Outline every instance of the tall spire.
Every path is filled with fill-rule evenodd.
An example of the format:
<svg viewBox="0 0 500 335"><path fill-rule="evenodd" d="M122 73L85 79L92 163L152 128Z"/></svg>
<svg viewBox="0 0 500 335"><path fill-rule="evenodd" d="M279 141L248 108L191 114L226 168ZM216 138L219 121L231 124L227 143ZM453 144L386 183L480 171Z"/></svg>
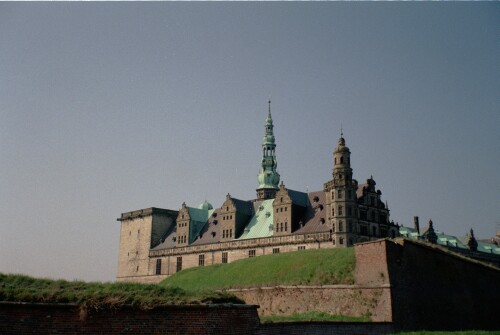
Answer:
<svg viewBox="0 0 500 335"><path fill-rule="evenodd" d="M276 148L275 139L273 131L273 123L271 113L271 101L269 98L268 105L268 113L265 125L265 132L262 145L262 155L261 168L258 176L259 186L257 190L257 197L260 199L266 199L273 198L278 187L280 179L280 175L277 171L277 163L275 149Z"/></svg>

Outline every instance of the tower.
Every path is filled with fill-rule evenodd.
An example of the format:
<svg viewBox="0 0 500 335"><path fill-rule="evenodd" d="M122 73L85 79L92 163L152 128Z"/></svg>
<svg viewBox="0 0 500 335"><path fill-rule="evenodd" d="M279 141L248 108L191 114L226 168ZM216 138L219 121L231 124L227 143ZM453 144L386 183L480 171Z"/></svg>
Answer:
<svg viewBox="0 0 500 335"><path fill-rule="evenodd" d="M354 244L354 239L357 232L357 210L356 191L358 187L356 180L352 179L352 169L350 165L350 150L345 144L345 140L342 133L338 143L334 150L333 157L334 155L333 179L324 184L324 189L329 220L332 230L332 235L333 243L339 247L345 247Z"/></svg>
<svg viewBox="0 0 500 335"><path fill-rule="evenodd" d="M259 187L257 190L257 198L262 200L274 198L277 190L280 179L280 175L277 171L277 163L275 149L276 148L275 139L273 132L273 123L271 115L271 102L269 99L269 108L265 126L265 132L262 145L262 158L260 171L258 175Z"/></svg>

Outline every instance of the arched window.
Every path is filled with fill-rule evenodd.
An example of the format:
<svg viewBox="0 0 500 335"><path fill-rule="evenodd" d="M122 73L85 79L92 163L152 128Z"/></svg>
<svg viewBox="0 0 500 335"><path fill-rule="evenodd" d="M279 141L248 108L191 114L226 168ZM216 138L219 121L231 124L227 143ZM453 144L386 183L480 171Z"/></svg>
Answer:
<svg viewBox="0 0 500 335"><path fill-rule="evenodd" d="M340 164L343 164L343 157L340 157Z"/></svg>

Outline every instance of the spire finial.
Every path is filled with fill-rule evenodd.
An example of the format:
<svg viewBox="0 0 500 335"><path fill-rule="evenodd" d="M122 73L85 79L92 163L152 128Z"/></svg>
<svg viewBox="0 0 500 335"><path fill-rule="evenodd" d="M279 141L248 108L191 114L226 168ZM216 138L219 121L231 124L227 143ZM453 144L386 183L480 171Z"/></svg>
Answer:
<svg viewBox="0 0 500 335"><path fill-rule="evenodd" d="M268 108L268 113L271 114L271 99L269 95L268 104L269 107Z"/></svg>
<svg viewBox="0 0 500 335"><path fill-rule="evenodd" d="M343 137L343 131L342 122L341 124L341 128L340 126L341 133L341 137Z"/></svg>

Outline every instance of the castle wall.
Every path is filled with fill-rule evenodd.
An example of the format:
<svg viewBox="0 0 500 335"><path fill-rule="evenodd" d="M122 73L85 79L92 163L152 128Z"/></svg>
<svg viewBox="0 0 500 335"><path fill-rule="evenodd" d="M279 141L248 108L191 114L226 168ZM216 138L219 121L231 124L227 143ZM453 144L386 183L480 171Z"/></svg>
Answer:
<svg viewBox="0 0 500 335"><path fill-rule="evenodd" d="M0 333L13 335L76 334L145 334L168 334L205 335L209 334L224 335L240 334L245 335L255 334L259 326L259 320L256 310L256 306L242 305L200 305L170 306L160 307L145 311L125 306L117 309L92 311L81 310L78 306L70 304L0 303Z"/></svg>
<svg viewBox="0 0 500 335"><path fill-rule="evenodd" d="M138 217L121 222L120 239L118 261L118 269L117 280L128 277L146 276L148 274L149 252L151 243L152 223L152 216Z"/></svg>
<svg viewBox="0 0 500 335"><path fill-rule="evenodd" d="M399 239L395 241L385 240L355 245L356 261L356 282L361 285L377 285L390 284L392 305L393 320L401 329L408 330L430 329L435 330L484 329L500 329L500 320L498 316L498 301L500 301L500 269L461 256L435 245L409 240Z"/></svg>
<svg viewBox="0 0 500 335"><path fill-rule="evenodd" d="M249 258L249 254L251 250L255 252L256 257L273 253L274 249L279 249L279 253L297 251L299 247L307 249L330 248L336 247L328 240L329 234L309 234L310 236L303 235L266 238L205 245L192 246L180 248L150 251L150 258L143 260L144 267L149 269L147 273L137 275L132 271L129 276L122 277L118 277L116 281L124 281L146 283L157 283L171 275L177 272L177 265L178 257L182 257L182 269L185 269L199 266L199 256L204 255L204 266L215 264L222 264L222 254L227 252L227 257L228 263L238 260ZM156 275L156 265L157 259L161 259L161 275Z"/></svg>
<svg viewBox="0 0 500 335"><path fill-rule="evenodd" d="M246 303L259 306L258 312L260 316L279 315L289 315L311 311L319 311L337 315L344 315L358 317L369 316L373 322L388 322L392 321L391 300L390 288L388 285L377 287L367 287L356 285L326 285L324 286L285 286L239 289L230 289L229 291L245 301Z"/></svg>

